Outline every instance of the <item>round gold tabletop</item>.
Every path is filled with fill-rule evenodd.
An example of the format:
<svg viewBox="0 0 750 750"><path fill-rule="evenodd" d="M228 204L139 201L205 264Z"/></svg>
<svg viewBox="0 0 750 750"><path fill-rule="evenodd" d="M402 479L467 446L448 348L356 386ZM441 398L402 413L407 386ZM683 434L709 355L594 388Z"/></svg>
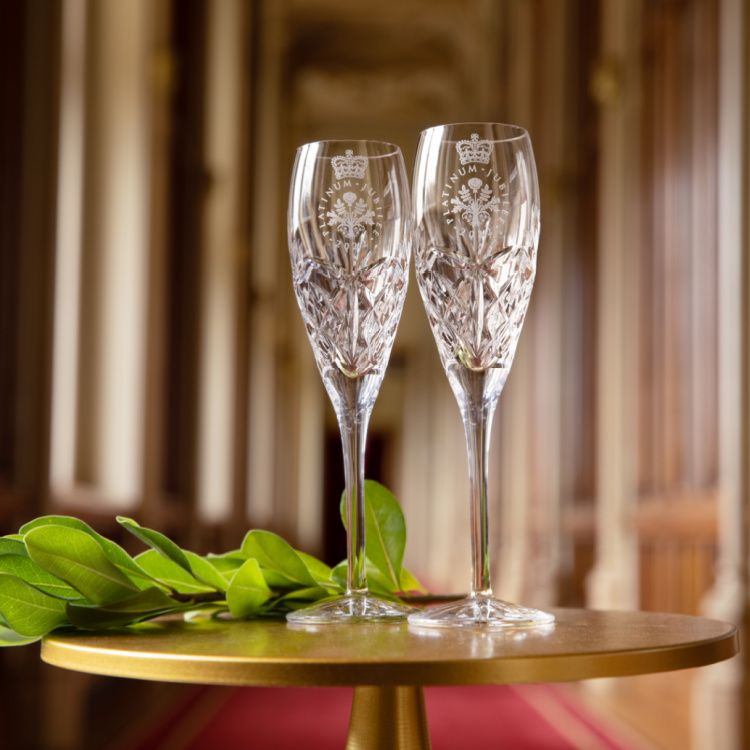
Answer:
<svg viewBox="0 0 750 750"><path fill-rule="evenodd" d="M42 642L42 660L60 667L97 674L162 681L233 685L296 686L370 685L391 686L546 682L629 675L702 666L732 657L738 650L736 627L727 623L675 614L557 609L555 624L544 629L493 631L454 629L415 630L404 625L365 624L329 625L302 629L274 621L223 622L219 621L147 623L118 632L53 634Z"/></svg>

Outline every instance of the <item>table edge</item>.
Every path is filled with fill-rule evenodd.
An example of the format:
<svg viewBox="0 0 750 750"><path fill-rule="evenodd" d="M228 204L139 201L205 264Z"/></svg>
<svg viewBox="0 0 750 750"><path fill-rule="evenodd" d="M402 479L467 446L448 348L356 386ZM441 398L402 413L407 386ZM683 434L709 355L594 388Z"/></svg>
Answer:
<svg viewBox="0 0 750 750"><path fill-rule="evenodd" d="M70 670L108 676L167 682L247 686L298 686L513 684L535 682L557 682L661 672L706 666L731 658L739 652L738 628L727 624L729 628L725 634L693 643L623 652L594 652L587 654L562 654L516 657L505 659L477 659L468 664L465 660L414 663L394 662L312 660L294 663L268 660L249 664L244 660L218 660L213 657L195 658L187 661L178 656L123 654L114 649L102 665L102 649L77 646L69 642L57 642L50 636L41 643L41 658L45 663ZM164 661L170 662L169 674L165 676Z"/></svg>

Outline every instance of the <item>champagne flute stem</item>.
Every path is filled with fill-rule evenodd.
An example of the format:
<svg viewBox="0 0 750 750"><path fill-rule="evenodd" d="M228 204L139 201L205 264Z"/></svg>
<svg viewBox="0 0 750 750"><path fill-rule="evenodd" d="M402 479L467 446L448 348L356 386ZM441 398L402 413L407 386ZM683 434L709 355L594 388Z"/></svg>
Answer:
<svg viewBox="0 0 750 750"><path fill-rule="evenodd" d="M356 404L356 394L355 398L350 400L354 402L339 418L339 422L344 459L347 532L347 594L356 594L365 595L367 591L365 547L364 473L364 453L369 414ZM347 385L355 392L359 391L360 379L351 379Z"/></svg>
<svg viewBox="0 0 750 750"><path fill-rule="evenodd" d="M486 403L482 396L482 387L476 389L470 388L468 401L462 415L466 437L469 468L470 492L470 515L472 558L472 595L492 596L490 568L489 543L488 494L487 466L492 420L496 402ZM483 376L479 373L471 373L481 382Z"/></svg>

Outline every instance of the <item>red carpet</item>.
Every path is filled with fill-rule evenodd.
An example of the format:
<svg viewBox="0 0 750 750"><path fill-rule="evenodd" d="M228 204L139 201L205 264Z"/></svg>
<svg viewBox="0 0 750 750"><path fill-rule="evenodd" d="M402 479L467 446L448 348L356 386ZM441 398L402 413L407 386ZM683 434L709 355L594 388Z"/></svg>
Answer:
<svg viewBox="0 0 750 750"><path fill-rule="evenodd" d="M345 746L352 691L345 688L294 689L252 688L198 688L143 739L132 744L133 750L229 750L245 748L249 750L342 750ZM593 717L564 689L546 685L519 686L427 688L425 692L433 750L637 750Z"/></svg>

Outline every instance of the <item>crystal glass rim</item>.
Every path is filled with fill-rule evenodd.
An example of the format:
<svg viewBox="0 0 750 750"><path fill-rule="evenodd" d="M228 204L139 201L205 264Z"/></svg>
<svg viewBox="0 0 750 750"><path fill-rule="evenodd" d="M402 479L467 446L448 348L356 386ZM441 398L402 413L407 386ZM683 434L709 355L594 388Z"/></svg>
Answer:
<svg viewBox="0 0 750 750"><path fill-rule="evenodd" d="M440 124L426 128L420 132L422 136L430 132L445 128L468 127L482 127L501 128L509 132L514 134L504 138L484 138L482 139L494 143L501 143L514 141L529 137L528 131L521 126L510 123L468 121L466 122L457 122ZM446 138L442 140L446 143L456 143L466 138Z"/></svg>
<svg viewBox="0 0 750 750"><path fill-rule="evenodd" d="M297 153L312 146L326 144L339 144L343 148L350 145L355 145L370 144L384 147L387 153L367 154L368 159L376 159L392 157L402 154L399 145L387 141L367 139L323 139L315 141L307 142L297 147ZM321 159L330 159L335 158L339 154L325 155L316 154L314 158Z"/></svg>

